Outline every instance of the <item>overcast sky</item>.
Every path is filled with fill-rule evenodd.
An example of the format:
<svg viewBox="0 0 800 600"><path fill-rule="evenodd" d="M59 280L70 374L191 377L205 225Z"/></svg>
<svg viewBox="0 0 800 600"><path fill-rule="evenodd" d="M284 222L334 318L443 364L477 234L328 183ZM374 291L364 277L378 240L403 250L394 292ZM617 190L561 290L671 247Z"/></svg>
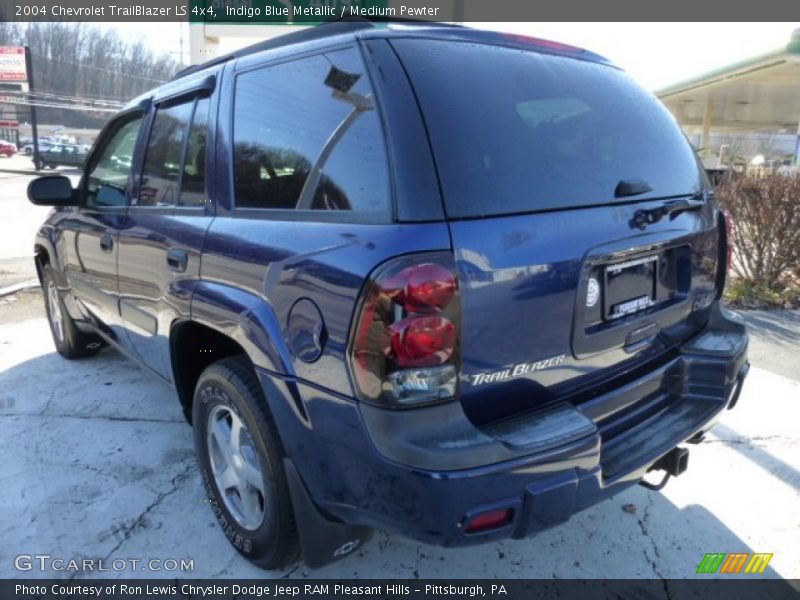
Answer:
<svg viewBox="0 0 800 600"><path fill-rule="evenodd" d="M517 33L550 39L586 48L606 57L629 72L642 84L651 89L657 89L732 63L786 46L794 30L800 28L800 23L486 23L473 26ZM123 36L129 38L141 36L154 51L171 53L177 58L180 52L180 38L183 31L184 52L188 58L188 25L175 23L154 24L150 23L105 24L117 28Z"/></svg>

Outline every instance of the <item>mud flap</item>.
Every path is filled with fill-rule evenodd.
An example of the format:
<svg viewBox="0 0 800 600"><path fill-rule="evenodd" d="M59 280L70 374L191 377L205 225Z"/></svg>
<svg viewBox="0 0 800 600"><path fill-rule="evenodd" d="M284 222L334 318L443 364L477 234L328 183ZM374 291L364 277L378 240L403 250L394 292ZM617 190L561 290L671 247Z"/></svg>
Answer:
<svg viewBox="0 0 800 600"><path fill-rule="evenodd" d="M318 568L343 558L362 546L370 539L373 530L369 527L348 525L327 519L313 503L294 465L287 457L283 461L295 516L304 561L310 568Z"/></svg>

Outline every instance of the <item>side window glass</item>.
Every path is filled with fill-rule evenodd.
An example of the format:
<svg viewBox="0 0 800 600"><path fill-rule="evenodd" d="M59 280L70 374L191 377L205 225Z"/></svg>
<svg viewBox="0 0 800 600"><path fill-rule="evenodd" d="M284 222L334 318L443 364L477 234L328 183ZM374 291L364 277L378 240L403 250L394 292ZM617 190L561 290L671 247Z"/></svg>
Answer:
<svg viewBox="0 0 800 600"><path fill-rule="evenodd" d="M246 208L346 210L365 212L385 212L389 204L389 180L385 144L372 90L360 54L353 48L308 57L244 73L238 76L236 86L234 120L234 173L236 206Z"/></svg>
<svg viewBox="0 0 800 600"><path fill-rule="evenodd" d="M205 177L206 155L206 145L210 100L206 97L197 101L194 115L192 119L182 177L180 197L178 201L178 206L203 206L206 202L206 182Z"/></svg>
<svg viewBox="0 0 800 600"><path fill-rule="evenodd" d="M194 106L194 101L167 107L159 106L156 113L147 143L138 198L134 202L135 206L167 207L176 205L180 182L180 175L185 137L189 127Z"/></svg>
<svg viewBox="0 0 800 600"><path fill-rule="evenodd" d="M389 202L389 178L383 137L379 121L376 114L372 112L356 120L348 129L332 150L330 156L324 164L320 166L320 177L313 196L311 208L319 210L353 210L361 212L381 212L387 209Z"/></svg>
<svg viewBox="0 0 800 600"><path fill-rule="evenodd" d="M139 131L142 121L142 117L137 117L120 126L112 136L102 151L99 158L87 175L87 194L85 200L85 206L92 208L126 206L126 190L132 165L132 159Z"/></svg>

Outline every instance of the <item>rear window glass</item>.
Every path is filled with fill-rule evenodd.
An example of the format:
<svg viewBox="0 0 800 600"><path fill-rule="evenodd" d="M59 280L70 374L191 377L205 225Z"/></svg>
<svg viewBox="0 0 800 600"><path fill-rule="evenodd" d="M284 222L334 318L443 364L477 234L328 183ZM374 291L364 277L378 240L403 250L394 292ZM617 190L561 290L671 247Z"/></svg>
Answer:
<svg viewBox="0 0 800 600"><path fill-rule="evenodd" d="M660 102L616 68L585 61L511 48L452 41L400 39L393 42L408 71L423 110L443 188L448 215L454 217L508 214L696 193L702 181L696 157L673 118ZM620 182L636 182L627 189L647 192L617 197Z"/></svg>

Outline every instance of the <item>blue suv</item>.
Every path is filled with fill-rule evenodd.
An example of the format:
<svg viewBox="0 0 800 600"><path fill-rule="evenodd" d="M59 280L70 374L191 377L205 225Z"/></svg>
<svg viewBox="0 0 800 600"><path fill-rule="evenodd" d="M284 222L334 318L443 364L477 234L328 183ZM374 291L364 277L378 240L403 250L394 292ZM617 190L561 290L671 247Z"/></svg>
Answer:
<svg viewBox="0 0 800 600"><path fill-rule="evenodd" d="M56 349L67 358L85 357L110 344L173 386L195 433L197 458L212 509L231 544L260 567L277 568L299 557L314 567L351 553L378 527L447 547L529 536L637 482L657 487L687 467L686 442L698 442L724 409L735 405L748 368L746 329L719 303L728 265L725 219L694 152L667 110L623 72L589 51L543 40L445 25L377 25L364 21L338 21L273 39L182 72L167 84L132 101L99 135L76 190L64 176L32 180L27 194L33 203L54 207L35 240L35 257ZM653 483L647 471L663 472L661 484Z"/></svg>

